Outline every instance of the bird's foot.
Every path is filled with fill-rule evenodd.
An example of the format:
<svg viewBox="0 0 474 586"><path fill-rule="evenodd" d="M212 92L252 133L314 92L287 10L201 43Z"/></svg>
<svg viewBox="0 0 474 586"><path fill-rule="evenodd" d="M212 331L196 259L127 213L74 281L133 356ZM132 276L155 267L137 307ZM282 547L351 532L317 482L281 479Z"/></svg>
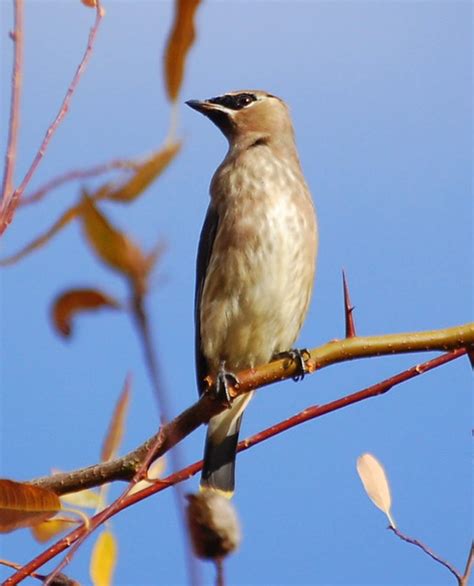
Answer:
<svg viewBox="0 0 474 586"><path fill-rule="evenodd" d="M295 382L297 382L304 379L305 376L309 371L306 365L306 362L310 357L309 353L307 349L295 349L297 348L282 352L281 352L273 356L278 359L289 358L289 360L296 363L299 368L299 372L294 376L292 377Z"/></svg>
<svg viewBox="0 0 474 586"><path fill-rule="evenodd" d="M225 362L223 361L220 365L219 371L217 372L216 381L215 391L217 399L222 401L226 403L229 409L231 407L232 401L232 397L229 389L229 385L236 385L240 383L237 377L234 373L230 372L225 369Z"/></svg>

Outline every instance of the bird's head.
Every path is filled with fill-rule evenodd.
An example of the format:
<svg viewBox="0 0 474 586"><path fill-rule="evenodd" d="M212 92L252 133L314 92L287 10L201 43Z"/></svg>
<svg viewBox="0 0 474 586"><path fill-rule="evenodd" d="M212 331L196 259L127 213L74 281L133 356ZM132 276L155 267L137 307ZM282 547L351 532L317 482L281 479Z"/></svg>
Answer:
<svg viewBox="0 0 474 586"><path fill-rule="evenodd" d="M187 105L208 117L225 135L231 145L246 147L254 144L274 142L280 142L288 139L293 140L293 131L288 107L281 99L264 91L254 90L241 90L229 92L221 96L203 100L190 100L186 102Z"/></svg>

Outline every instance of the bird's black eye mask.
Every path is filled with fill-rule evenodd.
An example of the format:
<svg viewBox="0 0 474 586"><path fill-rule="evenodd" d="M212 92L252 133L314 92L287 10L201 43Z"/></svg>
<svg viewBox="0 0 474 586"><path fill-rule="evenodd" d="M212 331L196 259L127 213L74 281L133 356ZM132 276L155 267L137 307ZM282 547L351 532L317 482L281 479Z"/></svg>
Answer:
<svg viewBox="0 0 474 586"><path fill-rule="evenodd" d="M214 104L221 105L226 108L234 110L239 110L247 106L258 99L255 95L248 93L242 93L235 95L226 95L209 99L208 102Z"/></svg>

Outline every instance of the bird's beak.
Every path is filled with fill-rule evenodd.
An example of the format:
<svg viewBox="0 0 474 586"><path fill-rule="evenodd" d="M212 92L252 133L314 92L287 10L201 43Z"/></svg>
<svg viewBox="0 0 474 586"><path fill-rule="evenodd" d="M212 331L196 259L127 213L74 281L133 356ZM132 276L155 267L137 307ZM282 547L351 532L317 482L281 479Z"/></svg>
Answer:
<svg viewBox="0 0 474 586"><path fill-rule="evenodd" d="M185 102L188 106L197 111L207 116L212 111L220 108L215 104L213 104L205 100L189 100Z"/></svg>

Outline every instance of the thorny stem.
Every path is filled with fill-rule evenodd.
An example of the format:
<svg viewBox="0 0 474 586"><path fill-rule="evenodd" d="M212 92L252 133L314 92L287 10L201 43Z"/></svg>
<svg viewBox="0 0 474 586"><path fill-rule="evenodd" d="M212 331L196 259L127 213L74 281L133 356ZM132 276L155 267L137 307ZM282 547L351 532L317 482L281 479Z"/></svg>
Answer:
<svg viewBox="0 0 474 586"><path fill-rule="evenodd" d="M132 451L118 459L70 472L37 479L32 482L61 494L80 490L116 480L130 481L150 451L151 446L155 446L149 462L159 457L174 445L212 417L225 409L226 405L212 399L212 393L204 393L199 401L176 417L173 421L161 428L159 432ZM367 357L366 346L373 347L374 355L381 355L382 349L381 340L385 338L392 341L385 347L385 355L394 353L392 340L398 335L390 335L385 337L377 337L378 342L375 348L372 342L373 338L364 338L358 337L347 340L336 341L311 350L308 362L312 363L312 373L317 363L319 369L344 360L347 353L347 343L353 344L350 357L345 359L355 359L359 350L361 357ZM238 388L231 390L233 395L244 393L280 380L291 378L297 373L298 365L282 359L257 368L238 373L239 383ZM416 337L418 342L411 351L419 351L423 338L425 350L448 349L474 345L474 323L456 328L412 334L399 335L400 337L407 336ZM414 373L410 377L423 373L429 364L438 365L458 357L467 351L463 349L459 349L411 369ZM338 401L348 401L346 397ZM329 346L332 352L327 354ZM400 347L401 341L395 346Z"/></svg>
<svg viewBox="0 0 474 586"><path fill-rule="evenodd" d="M79 540L84 538L94 529L104 522L114 514L140 501L196 474L202 468L202 462L196 462L164 479L158 480L148 487L134 494L120 497L120 503L115 502L92 518L89 531L84 525L79 527L58 541L24 566L4 583L5 586L11 586L17 584L47 562ZM419 365L359 392L324 405L311 407L289 419L273 426L239 443L238 452L243 451L261 442L303 422L342 408L371 396L376 396L391 389L395 385L457 358L465 354L465 349L459 349ZM34 483L47 487L47 479L39 479ZM470 571L471 560L466 567L466 574Z"/></svg>

